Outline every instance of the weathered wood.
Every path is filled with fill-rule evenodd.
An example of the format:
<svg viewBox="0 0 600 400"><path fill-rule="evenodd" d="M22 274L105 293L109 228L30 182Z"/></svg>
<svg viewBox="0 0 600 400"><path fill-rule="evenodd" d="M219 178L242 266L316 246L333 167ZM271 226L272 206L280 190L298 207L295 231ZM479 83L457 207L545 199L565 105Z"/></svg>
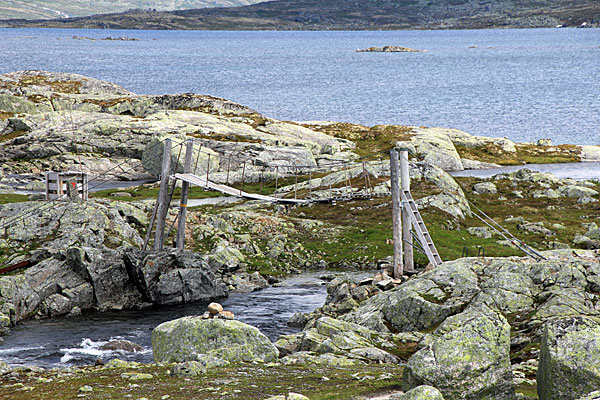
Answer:
<svg viewBox="0 0 600 400"><path fill-rule="evenodd" d="M187 207L189 184L187 181L183 181L180 204L180 209L176 241L176 245L177 249L182 250L184 249L185 237L185 230L187 211ZM184 165L184 173L190 173L193 153L193 140L188 140L186 143L186 151Z"/></svg>
<svg viewBox="0 0 600 400"><path fill-rule="evenodd" d="M142 249L145 252L147 248L149 240L151 236L155 221L156 221L157 211L159 203L158 198L154 206L153 211L148 228L147 232L146 233L144 243Z"/></svg>
<svg viewBox="0 0 600 400"><path fill-rule="evenodd" d="M155 251L163 251L164 232L169 204L168 203L169 194L168 191L169 175L171 167L171 153L172 143L170 139L165 139L164 143L163 160L162 164L160 190L157 201L159 205L158 205L156 229L154 248Z"/></svg>
<svg viewBox="0 0 600 400"><path fill-rule="evenodd" d="M403 202L402 205L402 237L406 244L403 250L404 271L410 272L414 272L413 246L412 245L413 238L411 233L412 225L407 204ZM399 156L400 167L401 187L401 191L410 191L410 178L408 156L408 150L401 150Z"/></svg>
<svg viewBox="0 0 600 400"><path fill-rule="evenodd" d="M394 258L393 275L394 278L399 278L403 275L402 254L403 247L401 206L400 181L400 177L398 153L394 148L390 152L390 161L392 204L393 232Z"/></svg>

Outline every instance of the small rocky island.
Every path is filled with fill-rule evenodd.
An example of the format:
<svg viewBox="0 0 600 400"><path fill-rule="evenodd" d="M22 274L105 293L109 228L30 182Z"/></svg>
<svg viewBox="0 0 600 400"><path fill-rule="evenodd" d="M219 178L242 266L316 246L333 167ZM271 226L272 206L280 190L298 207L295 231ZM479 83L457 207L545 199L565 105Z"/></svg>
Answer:
<svg viewBox="0 0 600 400"><path fill-rule="evenodd" d="M363 49L358 49L355 51L360 52L427 52L427 50L419 50L406 47L397 46L391 45L386 45L388 46L378 47L371 47Z"/></svg>
<svg viewBox="0 0 600 400"><path fill-rule="evenodd" d="M0 266L21 266L0 276L0 333L7 334L23 320L77 316L83 312L134 309L200 302L197 314L162 323L152 331L153 365L102 359L94 365L51 370L0 363L0 397L13 399L85 397L89 399L126 398L271 399L439 399L454 400L489 399L591 400L600 397L600 184L597 180L577 181L523 169L485 179L450 176L449 171L531 163L600 161L600 146L554 145L547 140L518 144L506 138L478 137L455 129L386 125L370 127L341 122L282 122L225 99L193 94L137 95L117 85L80 75L39 71L21 71L0 76ZM199 188L191 191L185 239L185 250L174 249L176 228L165 238L165 251L142 250L159 190L157 180L166 137L178 144L192 137L203 150L194 167L196 173L246 191L282 197L322 199L333 193L345 201L289 205L230 198ZM250 292L277 283L281 275L326 269L339 271L327 276L326 304L310 313L296 313L288 323L299 330L272 342L256 328L243 323L215 301L232 293ZM434 269L423 256L416 254L417 273L395 279L390 276L392 241L389 151L393 148L410 149L411 190L444 262ZM91 191L89 201L41 201L44 171L88 172L90 180L151 181L134 186ZM506 235L475 218L478 208L539 251L540 257L526 257ZM378 270L372 277L356 281L343 275L342 271ZM137 344L114 341L108 347L139 352ZM176 226L178 197L167 215L168 225ZM183 168L178 147L171 154L175 168Z"/></svg>

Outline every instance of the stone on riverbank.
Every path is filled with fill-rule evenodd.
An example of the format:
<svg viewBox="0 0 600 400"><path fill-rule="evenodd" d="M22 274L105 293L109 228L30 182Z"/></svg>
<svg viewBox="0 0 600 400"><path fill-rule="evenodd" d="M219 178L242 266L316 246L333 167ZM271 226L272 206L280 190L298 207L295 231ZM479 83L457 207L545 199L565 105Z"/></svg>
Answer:
<svg viewBox="0 0 600 400"><path fill-rule="evenodd" d="M426 385L422 385L414 388L402 394L396 395L392 395L388 400L444 400L444 398L440 391L436 388L431 386Z"/></svg>
<svg viewBox="0 0 600 400"><path fill-rule="evenodd" d="M596 318L590 318L580 316L550 321L545 324L542 339L540 357L540 363L537 376L538 392L540 399L549 400L561 400L574 399L585 395L597 389L600 385L600 320Z"/></svg>
<svg viewBox="0 0 600 400"><path fill-rule="evenodd" d="M259 361L260 362L271 362L277 360L278 354L277 348L256 328L235 320L211 319L203 319L199 317L184 317L179 319L162 323L152 331L152 343L155 362L175 362L198 361L202 362L207 359L214 359L230 363Z"/></svg>

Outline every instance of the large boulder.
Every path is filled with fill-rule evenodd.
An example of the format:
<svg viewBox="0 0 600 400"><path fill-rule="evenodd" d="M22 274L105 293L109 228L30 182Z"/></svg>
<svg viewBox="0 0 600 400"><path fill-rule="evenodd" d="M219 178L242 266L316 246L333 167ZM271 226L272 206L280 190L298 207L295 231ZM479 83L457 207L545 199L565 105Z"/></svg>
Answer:
<svg viewBox="0 0 600 400"><path fill-rule="evenodd" d="M277 348L256 328L235 320L211 319L203 319L199 317L184 317L179 319L162 323L152 331L152 345L155 362L176 362L218 360L231 363L260 361L265 362L272 362L277 360L278 356Z"/></svg>
<svg viewBox="0 0 600 400"><path fill-rule="evenodd" d="M397 288L374 296L363 302L357 310L347 315L344 319L364 326L376 331L385 332L408 332L425 330L433 328L441 323L449 316L464 308L479 291L477 275L470 265L473 261L467 260L457 260L452 262L444 263L433 270L415 277Z"/></svg>
<svg viewBox="0 0 600 400"><path fill-rule="evenodd" d="M179 304L197 301L208 301L227 296L227 289L225 284L210 266L203 256L192 252L166 251L159 253L144 254L140 252L130 251L125 259L129 274L145 300L154 304Z"/></svg>
<svg viewBox="0 0 600 400"><path fill-rule="evenodd" d="M412 137L410 143L422 157L424 161L430 164L435 165L446 171L460 171L464 169L461 159L452 142L447 134L448 129L434 128L414 128L414 132L415 136ZM404 146L400 143L400 147Z"/></svg>
<svg viewBox="0 0 600 400"><path fill-rule="evenodd" d="M515 393L512 381L512 373L509 353L510 349L510 326L504 317L485 307L471 309L460 314L450 317L434 332L427 345L412 356L408 361L403 373L403 389L408 390L421 385L432 385L439 389L447 400L513 399Z"/></svg>
<svg viewBox="0 0 600 400"><path fill-rule="evenodd" d="M600 323L598 319L580 316L573 317L549 321L545 325L541 344L540 361L537 377L538 396L543 400L569 400L576 399L600 388Z"/></svg>
<svg viewBox="0 0 600 400"><path fill-rule="evenodd" d="M319 354L331 353L365 361L370 361L388 363L397 363L398 359L393 355L380 348L383 347L392 347L391 343L387 342L383 336L362 326L328 317L321 317L300 333L281 337L275 344L281 352L285 354L298 351L307 351Z"/></svg>
<svg viewBox="0 0 600 400"><path fill-rule="evenodd" d="M162 134L153 136L144 150L142 156L142 163L145 169L151 174L157 177L160 176L162 169L162 159L164 151L164 139L171 139L172 143L171 152L171 171L183 172L187 148L185 142L187 139L185 135ZM203 147L196 141L193 148L192 165L192 173L202 176L206 175L207 170L214 173L218 171L219 167L219 155L214 151L207 147Z"/></svg>
<svg viewBox="0 0 600 400"><path fill-rule="evenodd" d="M80 248L74 247L67 250L67 258L69 266L87 281L91 283L93 289L95 306L102 310L114 308L129 308L136 304L139 304L141 296L132 283L129 276L121 253L115 250L86 247Z"/></svg>

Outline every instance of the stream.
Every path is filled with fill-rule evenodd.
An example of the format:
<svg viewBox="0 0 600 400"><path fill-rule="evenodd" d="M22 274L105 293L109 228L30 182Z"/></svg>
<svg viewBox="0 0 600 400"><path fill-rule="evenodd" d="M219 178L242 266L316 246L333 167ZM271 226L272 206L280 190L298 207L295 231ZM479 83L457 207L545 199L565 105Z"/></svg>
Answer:
<svg viewBox="0 0 600 400"><path fill-rule="evenodd" d="M48 368L92 364L99 358L105 362L115 358L146 363L152 362L151 337L152 330L160 323L185 316L204 314L208 303L191 303L183 305L137 310L117 311L101 313L85 313L81 316L29 321L21 323L8 335L4 337L4 342L0 347L0 360L12 365L34 365ZM324 271L293 276L285 279L279 284L262 290L249 293L235 293L220 301L224 308L234 312L236 319L256 327L274 342L280 335L295 332L299 329L288 327L286 323L295 312L309 312L323 305L326 297L325 281L319 278ZM135 353L101 350L100 347L112 339L125 339L141 345L145 350ZM350 276L364 276L368 273L357 273Z"/></svg>

